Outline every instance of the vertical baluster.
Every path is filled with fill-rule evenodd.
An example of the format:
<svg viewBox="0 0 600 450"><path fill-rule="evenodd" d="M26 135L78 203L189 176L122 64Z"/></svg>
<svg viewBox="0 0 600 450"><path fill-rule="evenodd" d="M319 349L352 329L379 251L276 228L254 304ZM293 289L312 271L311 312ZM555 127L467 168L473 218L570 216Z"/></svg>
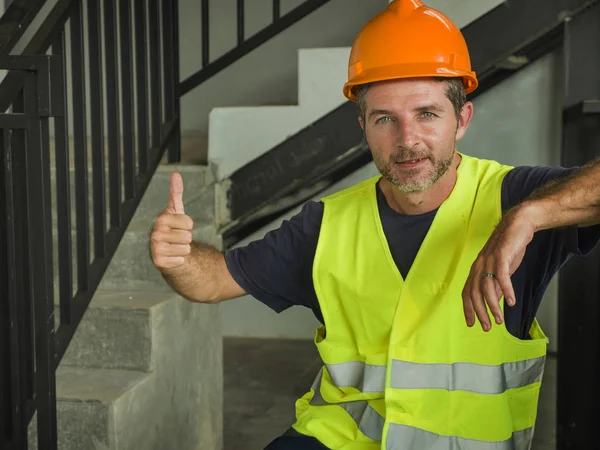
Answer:
<svg viewBox="0 0 600 450"><path fill-rule="evenodd" d="M91 123L91 139L93 190L94 256L103 257L106 251L105 241L106 231L105 171L105 163L103 101L102 53L100 25L100 0L87 0L89 56L90 101Z"/></svg>
<svg viewBox="0 0 600 450"><path fill-rule="evenodd" d="M149 132L148 123L148 103L147 99L148 95L146 54L147 50L146 23L146 4L145 0L134 0L135 33L136 77L137 117L138 151L138 157L139 173L146 173L148 169L148 152L149 148L148 141Z"/></svg>
<svg viewBox="0 0 600 450"><path fill-rule="evenodd" d="M209 0L202 0L201 16L202 38L202 68L206 67L209 63L210 59L209 51L210 47L209 18Z"/></svg>
<svg viewBox="0 0 600 450"><path fill-rule="evenodd" d="M133 74L132 39L131 30L131 4L130 0L118 2L119 8L120 47L121 49L121 79L122 123L123 145L124 165L123 163L124 177L125 199L130 199L134 197L135 193L135 122L133 112L133 95L134 91Z"/></svg>
<svg viewBox="0 0 600 450"><path fill-rule="evenodd" d="M245 0L237 0L237 41L239 46L244 42L245 36L245 32L244 28L245 24Z"/></svg>
<svg viewBox="0 0 600 450"><path fill-rule="evenodd" d="M83 40L82 4L78 2L70 19L71 30L72 80L74 156L75 168L76 215L77 265L77 283L78 289L84 291L88 289L89 275L89 256L90 252L89 243L88 192L86 109L85 70L84 64L85 58Z"/></svg>
<svg viewBox="0 0 600 450"><path fill-rule="evenodd" d="M281 16L281 7L280 0L273 0L273 22L277 21Z"/></svg>
<svg viewBox="0 0 600 450"><path fill-rule="evenodd" d="M72 302L72 252L71 231L70 176L69 169L68 122L66 94L66 78L65 74L66 58L64 32L62 32L52 46L52 53L56 58L53 66L51 86L55 89L55 93L52 97L54 118L56 187L56 211L58 236L58 247L59 288L61 323L71 324L73 319Z"/></svg>
<svg viewBox="0 0 600 450"><path fill-rule="evenodd" d="M106 61L106 85L108 150L109 174L109 198L110 226L117 229L121 224L121 143L119 125L120 121L119 112L118 63L118 54L116 34L117 27L116 14L117 0L104 0L104 14Z"/></svg>
<svg viewBox="0 0 600 450"><path fill-rule="evenodd" d="M150 72L151 125L152 137L152 147L155 148L159 147L161 143L162 119L161 70L161 56L159 39L160 35L159 8L158 0L148 0L149 16Z"/></svg>
<svg viewBox="0 0 600 450"><path fill-rule="evenodd" d="M179 88L180 84L179 59L179 18L178 1L171 1L171 21L172 35L171 52L173 59L172 69L173 95L174 104L172 117L177 121L175 125L176 127L171 139L172 139L169 150L169 163L180 162L181 158L181 144L180 121L180 99Z"/></svg>
<svg viewBox="0 0 600 450"><path fill-rule="evenodd" d="M27 133L27 194L29 198L29 221L30 257L34 306L35 336L36 405L38 426L38 444L40 450L57 450L55 373L54 346L54 311L52 273L52 242L50 208L51 204L49 174L49 139L48 118L39 118L38 113L38 102L46 104L50 92L37 90L37 73L27 72L25 76L25 109L29 122Z"/></svg>
<svg viewBox="0 0 600 450"><path fill-rule="evenodd" d="M23 382L18 403L23 407L35 398L36 386L34 367L35 354L34 345L35 340L32 283L32 279L30 259L30 249L31 245L28 231L29 225L28 213L29 207L29 198L25 189L14 189L13 194L13 201L15 212L15 242L18 249L16 255L17 280L15 290L18 299L17 312L17 326L18 338L21 344L19 351L19 369ZM27 171L25 130L14 130L11 137L13 172L14 179L20 180L24 185L27 181ZM24 93L21 89L12 104L13 113L24 113ZM22 423L24 428L26 433L26 424ZM21 411L23 417L26 411Z"/></svg>
<svg viewBox="0 0 600 450"><path fill-rule="evenodd" d="M162 12L163 46L162 58L163 62L164 97L163 98L165 114L165 122L169 123L174 117L175 91L175 83L173 66L175 58L174 52L174 20L172 2L171 0L161 0ZM172 141L169 145L169 162L172 157Z"/></svg>
<svg viewBox="0 0 600 450"><path fill-rule="evenodd" d="M11 131L7 129L2 129L0 142L2 146L2 166L0 170L0 187L4 194L0 199L0 215L6 220L0 220L0 267L2 271L0 275L0 342L0 420L0 439L9 438L17 448L23 445L27 438L27 428L24 423L21 393L22 389L21 382L20 359L27 356L27 352L21 352L21 342L19 334L19 314L18 283L21 276L18 271L16 220L15 215L16 211L13 199L13 155L11 147Z"/></svg>

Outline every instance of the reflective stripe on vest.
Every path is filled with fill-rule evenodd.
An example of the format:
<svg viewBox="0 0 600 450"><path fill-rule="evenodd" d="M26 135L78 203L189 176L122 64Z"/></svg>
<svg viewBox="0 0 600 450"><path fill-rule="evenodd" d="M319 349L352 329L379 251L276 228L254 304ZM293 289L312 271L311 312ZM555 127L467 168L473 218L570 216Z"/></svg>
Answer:
<svg viewBox="0 0 600 450"><path fill-rule="evenodd" d="M533 438L534 431L533 427L514 433L510 439L500 442L487 442L461 438L453 436L442 436L422 430L403 425L391 423L388 430L386 445L386 450L393 450L409 448L414 449L437 449L452 450L456 449L465 450L529 450L531 442Z"/></svg>
<svg viewBox="0 0 600 450"><path fill-rule="evenodd" d="M442 364L421 364L396 360L392 360L392 369L390 383L390 387L398 389L442 389L450 391L459 390L483 394L500 394L509 389L519 388L542 381L545 364L545 357L541 357L522 361L507 363L495 366L466 363ZM381 392L385 390L386 367L354 361L350 362L325 365L332 381L337 387L352 387L364 393Z"/></svg>
<svg viewBox="0 0 600 450"><path fill-rule="evenodd" d="M355 422L359 430L366 436L374 441L381 442L385 420L377 411L372 408L366 400L343 402L332 404L325 401L321 394L321 390L322 368L318 374L312 387L314 394L309 404L314 406L333 405L338 406L345 410L352 418Z"/></svg>
<svg viewBox="0 0 600 450"><path fill-rule="evenodd" d="M366 364L362 362L355 361L336 364L326 364L326 367L332 381L337 387L352 387L364 393L383 392L385 387L386 370L386 366Z"/></svg>
<svg viewBox="0 0 600 450"><path fill-rule="evenodd" d="M517 362L506 363L496 366L482 365L470 363L438 364L420 364L395 360L392 360L392 371L390 383L391 388L404 389L442 389L450 391L458 390L482 394L500 394L509 389L519 388L542 381L545 363L545 357L541 357Z"/></svg>
<svg viewBox="0 0 600 450"><path fill-rule="evenodd" d="M432 448L470 450L528 450L533 437L534 429L533 427L514 433L511 439L500 442L489 442L466 439L453 436L443 436L409 426L391 423L388 430L386 445L387 450L405 449L408 442L415 448ZM332 404L324 400L320 392L322 368L316 378L312 387L314 394L310 402L312 406L335 405L341 407L351 416L360 431L366 436L375 441L380 442L386 420L364 400L359 401L343 402Z"/></svg>

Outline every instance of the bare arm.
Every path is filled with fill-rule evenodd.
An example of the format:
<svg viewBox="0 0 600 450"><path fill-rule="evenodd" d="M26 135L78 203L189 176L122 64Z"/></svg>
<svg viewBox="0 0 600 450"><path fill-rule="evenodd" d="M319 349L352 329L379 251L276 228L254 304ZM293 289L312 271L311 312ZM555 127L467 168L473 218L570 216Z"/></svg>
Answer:
<svg viewBox="0 0 600 450"><path fill-rule="evenodd" d="M186 258L186 262L178 268L167 270L161 270L163 277L170 286L182 296L191 301L206 303L215 303L226 300L239 297L246 294L233 278L226 265L223 253L211 246L202 243L192 242L190 252Z"/></svg>
<svg viewBox="0 0 600 450"><path fill-rule="evenodd" d="M502 323L504 317L499 304L500 298L504 296L509 306L513 306L516 302L514 290L510 278L521 264L527 247L536 232L547 229L570 226L584 227L600 223L600 159L588 164L581 169L562 179L548 183L532 194L527 200L511 209L502 219L473 264L462 295L466 321L469 326L474 326L476 315L484 330L488 331L492 325L487 308L492 312L498 324Z"/></svg>
<svg viewBox="0 0 600 450"><path fill-rule="evenodd" d="M533 193L531 197L520 206L523 215L529 218L537 231L553 228L575 225L582 227L594 225L600 223L600 159L597 159L569 176L546 184Z"/></svg>
<svg viewBox="0 0 600 450"><path fill-rule="evenodd" d="M223 253L211 246L202 243L192 242L193 221L189 216L185 215L182 198L183 192L183 182L179 173L174 173L171 178L171 195L167 207L157 218L150 237L150 252L153 263L160 271L166 282L179 294L189 300L202 303L215 303L245 295L245 291L234 280L227 268Z"/></svg>

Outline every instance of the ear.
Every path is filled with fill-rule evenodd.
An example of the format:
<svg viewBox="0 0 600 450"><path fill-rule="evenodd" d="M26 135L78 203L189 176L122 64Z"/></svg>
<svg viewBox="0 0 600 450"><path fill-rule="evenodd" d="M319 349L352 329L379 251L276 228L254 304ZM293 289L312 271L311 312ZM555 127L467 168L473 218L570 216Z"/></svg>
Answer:
<svg viewBox="0 0 600 450"><path fill-rule="evenodd" d="M463 107L461 111L460 117L458 122L458 126L456 136L457 141L461 139L466 133L469 124L473 116L474 110L474 106L472 102L466 102Z"/></svg>
<svg viewBox="0 0 600 450"><path fill-rule="evenodd" d="M359 116L358 120L360 125L364 132L365 126L365 122L363 116Z"/></svg>

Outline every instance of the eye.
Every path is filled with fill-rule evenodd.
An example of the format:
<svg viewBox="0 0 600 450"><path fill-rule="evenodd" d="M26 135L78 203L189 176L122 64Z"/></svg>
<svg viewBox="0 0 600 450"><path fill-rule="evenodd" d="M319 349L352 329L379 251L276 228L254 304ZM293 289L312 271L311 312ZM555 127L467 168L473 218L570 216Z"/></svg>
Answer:
<svg viewBox="0 0 600 450"><path fill-rule="evenodd" d="M387 116L385 116L376 120L375 124L382 124L387 123L392 120L391 119L391 118Z"/></svg>
<svg viewBox="0 0 600 450"><path fill-rule="evenodd" d="M436 117L436 115L434 113L430 112L423 112L421 115L422 117L426 119L430 119Z"/></svg>

